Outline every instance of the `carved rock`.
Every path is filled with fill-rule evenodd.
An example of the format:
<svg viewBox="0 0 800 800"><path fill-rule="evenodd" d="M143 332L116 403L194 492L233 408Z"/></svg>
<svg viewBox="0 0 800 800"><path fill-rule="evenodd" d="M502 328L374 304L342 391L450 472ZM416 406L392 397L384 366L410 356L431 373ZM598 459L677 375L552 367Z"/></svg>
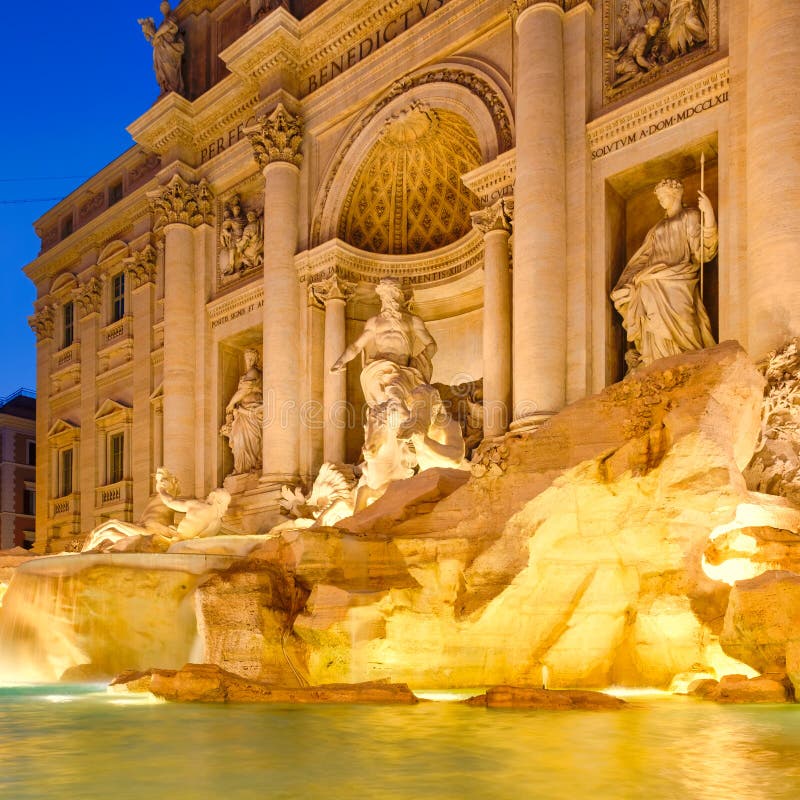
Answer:
<svg viewBox="0 0 800 800"><path fill-rule="evenodd" d="M600 692L584 690L551 690L540 688L509 686L493 686L485 694L473 697L464 702L469 705L491 708L518 708L544 710L615 710L624 708L627 704L623 700Z"/></svg>
<svg viewBox="0 0 800 800"><path fill-rule="evenodd" d="M299 167L302 162L303 121L301 116L291 114L280 102L273 112L259 124L250 128L245 131L250 141L256 161L262 169L273 162L284 161Z"/></svg>

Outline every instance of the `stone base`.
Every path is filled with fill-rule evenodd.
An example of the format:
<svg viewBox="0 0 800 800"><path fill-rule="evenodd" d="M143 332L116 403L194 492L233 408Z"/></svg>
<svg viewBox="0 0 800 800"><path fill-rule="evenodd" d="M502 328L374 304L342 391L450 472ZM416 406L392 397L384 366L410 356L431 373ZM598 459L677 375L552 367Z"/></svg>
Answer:
<svg viewBox="0 0 800 800"><path fill-rule="evenodd" d="M288 519L281 513L280 502L281 496L280 487L274 484L264 485L259 481L261 476L256 473L245 475L228 476L223 483L224 488L232 494L232 500L227 513L223 520L223 531L233 533L256 534L266 533L276 525Z"/></svg>

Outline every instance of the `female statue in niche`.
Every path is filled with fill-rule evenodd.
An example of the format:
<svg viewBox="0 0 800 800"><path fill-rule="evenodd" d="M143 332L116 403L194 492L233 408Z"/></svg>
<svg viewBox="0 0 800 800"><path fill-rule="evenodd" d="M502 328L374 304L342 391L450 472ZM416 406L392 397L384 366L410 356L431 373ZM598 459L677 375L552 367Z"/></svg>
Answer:
<svg viewBox="0 0 800 800"><path fill-rule="evenodd" d="M152 17L138 20L146 39L153 45L153 63L157 81L163 94L173 91L182 95L184 91L184 84L181 68L185 45L182 34L178 25L175 15L171 12L170 3L165 0L159 5L164 18L160 26L156 28L155 23Z"/></svg>
<svg viewBox="0 0 800 800"><path fill-rule="evenodd" d="M646 365L659 358L714 345L709 319L700 294L699 282L701 262L706 263L717 255L718 231L712 204L704 192L698 191L698 208L685 208L682 201L684 189L682 181L669 178L658 183L654 190L665 215L648 231L642 245L629 261L611 294L611 299L622 318L628 341L633 343L635 349L626 355L628 366Z"/></svg>
<svg viewBox="0 0 800 800"><path fill-rule="evenodd" d="M262 462L263 387L261 370L257 367L258 355L256 350L249 348L244 351L245 370L239 380L237 388L226 407L226 421L220 432L227 437L234 459L234 474L242 474L261 470Z"/></svg>

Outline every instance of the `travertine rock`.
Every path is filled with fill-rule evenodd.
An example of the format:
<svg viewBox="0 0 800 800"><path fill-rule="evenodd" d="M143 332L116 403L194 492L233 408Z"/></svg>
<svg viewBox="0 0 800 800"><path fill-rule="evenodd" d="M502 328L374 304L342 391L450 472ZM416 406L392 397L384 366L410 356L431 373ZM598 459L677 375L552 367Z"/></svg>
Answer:
<svg viewBox="0 0 800 800"><path fill-rule="evenodd" d="M415 704L419 701L406 685L381 682L300 687L275 685L247 679L222 669L215 664L186 664L181 670L150 669L144 672L129 671L119 675L111 684L113 691L149 692L158 697L175 702L308 703Z"/></svg>
<svg viewBox="0 0 800 800"><path fill-rule="evenodd" d="M779 703L790 702L794 700L792 688L785 674L779 673L772 673L751 678L738 674L724 676L713 690L706 694L705 698L720 703Z"/></svg>
<svg viewBox="0 0 800 800"><path fill-rule="evenodd" d="M751 665L760 672L786 672L786 650L788 642L800 640L800 575L783 570L764 572L754 579L736 582L731 592L720 642L727 653Z"/></svg>
<svg viewBox="0 0 800 800"><path fill-rule="evenodd" d="M474 706L484 706L488 708L516 708L558 710L597 710L620 709L626 705L625 701L601 692L582 690L551 690L539 688L507 686L496 686L488 689L485 694L470 698L464 703Z"/></svg>

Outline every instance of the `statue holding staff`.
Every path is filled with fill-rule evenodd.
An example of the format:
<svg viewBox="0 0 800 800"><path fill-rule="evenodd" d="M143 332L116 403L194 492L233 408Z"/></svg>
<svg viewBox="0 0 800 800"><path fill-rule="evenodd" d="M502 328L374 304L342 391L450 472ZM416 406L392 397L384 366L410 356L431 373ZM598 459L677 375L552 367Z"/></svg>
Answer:
<svg viewBox="0 0 800 800"><path fill-rule="evenodd" d="M698 208L688 208L683 205L683 183L677 179L667 178L656 185L654 191L664 212L664 217L648 231L642 245L627 264L611 294L615 308L621 314L628 341L633 343L635 349L626 358L630 366L646 365L659 358L714 345L709 318L700 293L700 265L714 259L718 245L718 232L714 210L708 197L703 190L698 192Z"/></svg>

